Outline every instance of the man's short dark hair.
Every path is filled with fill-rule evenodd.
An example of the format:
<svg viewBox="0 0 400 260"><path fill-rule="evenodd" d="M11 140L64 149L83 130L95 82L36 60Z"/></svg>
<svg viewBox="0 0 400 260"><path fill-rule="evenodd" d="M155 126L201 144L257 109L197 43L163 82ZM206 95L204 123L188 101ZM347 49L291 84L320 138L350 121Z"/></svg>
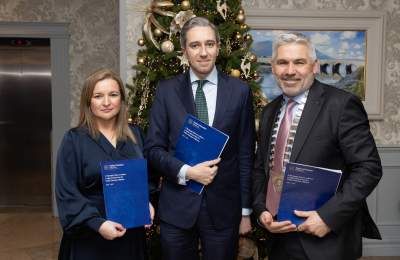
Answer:
<svg viewBox="0 0 400 260"><path fill-rule="evenodd" d="M204 17L194 17L192 18L186 22L182 28L180 35L180 40L181 48L185 48L186 46L187 36L187 32L191 29L195 27L209 27L214 31L217 44L219 44L220 40L220 36L217 27L206 18Z"/></svg>

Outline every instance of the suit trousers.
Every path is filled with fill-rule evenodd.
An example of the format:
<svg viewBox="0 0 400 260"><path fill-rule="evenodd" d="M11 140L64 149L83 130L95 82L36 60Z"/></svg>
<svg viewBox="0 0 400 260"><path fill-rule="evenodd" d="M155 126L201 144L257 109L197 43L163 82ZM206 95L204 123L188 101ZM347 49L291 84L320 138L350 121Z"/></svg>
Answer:
<svg viewBox="0 0 400 260"><path fill-rule="evenodd" d="M290 232L283 234L274 234L274 240L272 244L269 256L269 260L309 260L304 250L299 237L299 234L295 232Z"/></svg>
<svg viewBox="0 0 400 260"><path fill-rule="evenodd" d="M198 218L194 226L188 229L183 229L162 221L160 224L160 236L163 256L163 260L198 260L200 252L202 256L202 260L235 260L237 255L238 246L239 230L239 226L225 229L215 229L207 209L206 201L204 198L205 194L202 194L203 197Z"/></svg>

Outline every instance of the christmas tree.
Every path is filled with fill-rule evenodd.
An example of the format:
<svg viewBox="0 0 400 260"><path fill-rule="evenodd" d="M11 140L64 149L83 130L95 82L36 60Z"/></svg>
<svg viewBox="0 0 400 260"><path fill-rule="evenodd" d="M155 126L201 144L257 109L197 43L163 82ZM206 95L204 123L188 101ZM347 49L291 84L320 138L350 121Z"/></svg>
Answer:
<svg viewBox="0 0 400 260"><path fill-rule="evenodd" d="M133 79L133 84L128 86L130 91L129 100L131 118L135 124L139 125L145 130L148 126L148 117L158 81L182 73L188 69L188 63L182 53L179 41L179 32L185 22L195 16L202 16L207 18L218 27L221 38L219 55L216 63L219 70L223 72L242 79L248 83L252 90L254 98L254 107L257 114L266 101L257 82L260 77L257 71L257 57L250 50L252 37L249 33L250 28L245 22L245 14L240 0L185 0L183 1L153 1L148 8L144 18L143 37L138 40L138 45L142 47L137 54L137 63L134 67L136 75Z"/></svg>
<svg viewBox="0 0 400 260"><path fill-rule="evenodd" d="M136 75L133 79L133 84L127 86L129 90L129 110L132 121L144 129L148 127L148 117L157 85L160 80L177 75L188 70L189 66L188 62L182 53L179 41L180 31L184 23L194 16L206 17L217 26L221 38L219 55L215 65L219 70L234 77L238 77L247 82L253 93L254 108L257 116L266 102L259 85L260 77L257 71L257 57L250 50L253 37L249 34L250 28L245 22L245 14L240 0L198 0L170 1L154 0L147 9L144 20L142 37L137 42L141 47L137 54L137 64L133 67L136 71ZM247 239L242 239L240 247L245 247L242 251L243 259L264 259L265 255L264 248L265 235L263 229L255 228ZM147 231L150 259L154 260L162 258L159 246L159 227L156 221L151 229ZM157 201L154 197L152 201L155 205ZM251 255L245 255L249 252L255 252Z"/></svg>

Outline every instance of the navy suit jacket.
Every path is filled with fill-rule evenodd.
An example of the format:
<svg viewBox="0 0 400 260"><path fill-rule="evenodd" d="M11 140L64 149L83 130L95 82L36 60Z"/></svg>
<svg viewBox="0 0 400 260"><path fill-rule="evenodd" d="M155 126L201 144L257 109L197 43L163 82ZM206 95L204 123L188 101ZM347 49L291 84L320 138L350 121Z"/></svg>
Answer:
<svg viewBox="0 0 400 260"><path fill-rule="evenodd" d="M190 228L195 224L200 208L202 195L206 201L207 209L216 228L228 228L239 224L241 217L241 208L251 208L251 174L253 165L255 136L254 117L251 91L247 84L240 80L218 72L218 82L216 108L213 126L229 136L229 140L221 156L221 161L218 165L218 171L212 183L206 186L201 196L193 192L184 185L179 185L177 176L184 163L174 157L176 143L185 118L187 114L196 115L195 105L190 80L189 73L182 74L170 79L162 81L158 85L150 116L150 125L145 143L145 153L150 163L163 177L159 203L159 212L161 220L181 228Z"/></svg>
<svg viewBox="0 0 400 260"><path fill-rule="evenodd" d="M368 119L361 101L353 95L337 88L325 85L315 80L309 91L308 98L303 111L294 140L290 161L322 167L342 170L343 174L336 195L317 211L324 222L333 230L322 238L299 232L301 242L309 258L330 260L345 259L355 259L361 256L362 245L361 237L380 238L379 232L369 213L365 199L371 193L378 183L382 175L381 163L373 137L370 132ZM270 144L274 121L278 115L283 96L280 96L266 106L262 114L260 130L260 141L255 162L253 181L253 193L254 199L253 206L257 218L266 208L266 191L269 178L269 169L268 164ZM269 234L269 238L273 241L275 234Z"/></svg>

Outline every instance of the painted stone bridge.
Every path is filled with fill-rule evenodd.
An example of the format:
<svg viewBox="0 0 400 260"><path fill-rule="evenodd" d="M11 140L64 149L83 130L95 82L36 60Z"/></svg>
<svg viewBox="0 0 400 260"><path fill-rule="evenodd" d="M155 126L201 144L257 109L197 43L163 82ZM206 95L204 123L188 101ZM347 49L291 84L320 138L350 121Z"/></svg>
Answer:
<svg viewBox="0 0 400 260"><path fill-rule="evenodd" d="M364 60L348 59L323 59L321 60L320 61L320 73L323 74L332 75L337 74L343 77L347 75L352 74L358 67L366 65ZM271 57L258 57L258 62L262 64L263 65L269 65L271 60Z"/></svg>

